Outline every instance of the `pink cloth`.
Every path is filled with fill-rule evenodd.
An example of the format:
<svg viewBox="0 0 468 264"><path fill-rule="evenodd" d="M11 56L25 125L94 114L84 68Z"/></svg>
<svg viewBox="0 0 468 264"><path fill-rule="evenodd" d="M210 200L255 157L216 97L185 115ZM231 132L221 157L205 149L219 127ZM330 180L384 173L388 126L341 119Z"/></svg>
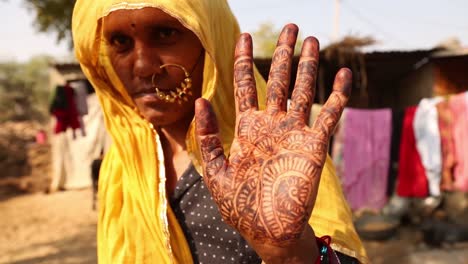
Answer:
<svg viewBox="0 0 468 264"><path fill-rule="evenodd" d="M387 190L388 171L390 160L390 154L392 122L392 113L390 109L370 110L361 110L348 108L344 122L344 138L343 149L344 171L342 182L345 195L353 210L366 209L380 210L387 203L386 188Z"/></svg>
<svg viewBox="0 0 468 264"><path fill-rule="evenodd" d="M468 192L468 109L466 96L468 92L454 95L449 101L449 105L452 112L453 119L452 130L455 159L454 176L454 185L455 189L466 192Z"/></svg>
<svg viewBox="0 0 468 264"><path fill-rule="evenodd" d="M453 139L452 130L453 117L452 112L450 108L448 100L445 100L436 105L438 113L438 121L440 133L441 141L442 171L442 175L440 187L442 191L453 191L454 189L453 183L454 183L453 171L455 164Z"/></svg>

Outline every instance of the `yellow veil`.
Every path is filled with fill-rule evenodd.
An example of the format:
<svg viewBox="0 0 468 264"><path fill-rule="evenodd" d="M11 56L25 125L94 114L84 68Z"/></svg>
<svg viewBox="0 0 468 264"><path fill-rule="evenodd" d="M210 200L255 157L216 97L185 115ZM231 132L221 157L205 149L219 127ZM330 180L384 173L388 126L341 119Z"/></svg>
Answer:
<svg viewBox="0 0 468 264"><path fill-rule="evenodd" d="M105 115L106 126L113 140L113 144L106 156L100 172L99 194L100 208L98 226L98 257L100 263L192 263L191 254L182 231L166 200L164 160L159 140L147 123L134 110L134 105L114 71L108 58L102 30L106 15L115 10L156 7L176 18L185 26L197 35L206 51L202 96L211 101L218 118L225 151L229 151L234 132L235 114L233 91L233 54L236 40L240 33L238 24L231 11L226 0L125 0L78 0L74 9L72 27L76 56L85 74L95 88ZM343 196L339 182L329 158L323 172L315 208L310 221L317 236L330 235L335 249L357 258L364 263L368 262L365 251L354 229L350 211ZM195 142L193 123L186 137L188 150L197 169L200 173L198 146ZM265 82L256 70L259 104L263 107L265 99Z"/></svg>

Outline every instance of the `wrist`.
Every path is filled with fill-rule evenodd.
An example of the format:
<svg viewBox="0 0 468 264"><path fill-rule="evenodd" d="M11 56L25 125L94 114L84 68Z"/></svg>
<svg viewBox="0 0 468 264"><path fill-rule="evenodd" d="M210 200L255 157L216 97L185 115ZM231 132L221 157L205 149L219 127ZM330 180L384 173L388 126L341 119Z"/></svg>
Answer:
<svg viewBox="0 0 468 264"><path fill-rule="evenodd" d="M331 241L331 237L329 236L324 236L320 238L317 237L316 239L319 251L319 254L315 262L315 264L323 264L334 263L333 261L332 263L333 255L333 250L330 245Z"/></svg>
<svg viewBox="0 0 468 264"><path fill-rule="evenodd" d="M296 241L286 246L282 246L282 247L263 244L261 243L251 243L253 248L266 264L287 263L292 263L299 264L305 263L309 264L312 263L316 263L316 259L320 259L320 255L318 243L315 236L313 229L308 225L307 225L301 237Z"/></svg>

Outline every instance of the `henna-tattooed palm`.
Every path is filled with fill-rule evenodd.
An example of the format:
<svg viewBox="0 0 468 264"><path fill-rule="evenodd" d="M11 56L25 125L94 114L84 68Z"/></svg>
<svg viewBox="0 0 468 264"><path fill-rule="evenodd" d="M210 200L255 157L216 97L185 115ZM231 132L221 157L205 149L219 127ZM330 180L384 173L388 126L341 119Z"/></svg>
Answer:
<svg viewBox="0 0 468 264"><path fill-rule="evenodd" d="M345 68L339 71L336 77L332 93L312 127L308 127L306 123L313 100L317 73L319 48L317 40L311 36L304 41L299 63L297 78L292 96L290 109L286 111L292 57L298 30L295 25L287 25L280 35L277 48L274 54L267 87L267 105L265 110L259 112L252 60L252 40L248 34L242 34L236 46L234 71L236 110L236 132L228 160L224 155L215 116L208 101L199 98L196 103L196 116L197 134L203 158L204 178L221 213L224 220L239 231L250 242L282 247L289 245L301 237L313 209L317 193L322 169L326 158L329 138L340 116L349 96L351 84L351 72Z"/></svg>

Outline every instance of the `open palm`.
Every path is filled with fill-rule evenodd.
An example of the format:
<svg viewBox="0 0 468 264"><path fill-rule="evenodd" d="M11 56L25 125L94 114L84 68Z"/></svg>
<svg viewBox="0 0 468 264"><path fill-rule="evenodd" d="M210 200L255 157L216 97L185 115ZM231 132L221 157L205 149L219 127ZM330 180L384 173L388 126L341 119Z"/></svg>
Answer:
<svg viewBox="0 0 468 264"><path fill-rule="evenodd" d="M319 56L319 44L315 38L309 37L304 42L298 67L298 73L289 110L286 109L292 57L298 31L297 26L290 24L283 29L278 41L278 45L274 54L267 87L267 105L265 110L258 110L256 87L253 70L252 41L248 34L242 34L236 46L234 72L236 107L236 131L229 158L224 156L215 116L208 101L199 98L196 103L196 114L197 136L201 147L205 180L219 209L224 220L239 231L248 241L282 247L295 242L302 234L312 212L319 187L320 177L327 153L329 138L340 116L349 96L351 85L351 72L346 68L337 73L332 93L312 127L306 125L313 100Z"/></svg>

